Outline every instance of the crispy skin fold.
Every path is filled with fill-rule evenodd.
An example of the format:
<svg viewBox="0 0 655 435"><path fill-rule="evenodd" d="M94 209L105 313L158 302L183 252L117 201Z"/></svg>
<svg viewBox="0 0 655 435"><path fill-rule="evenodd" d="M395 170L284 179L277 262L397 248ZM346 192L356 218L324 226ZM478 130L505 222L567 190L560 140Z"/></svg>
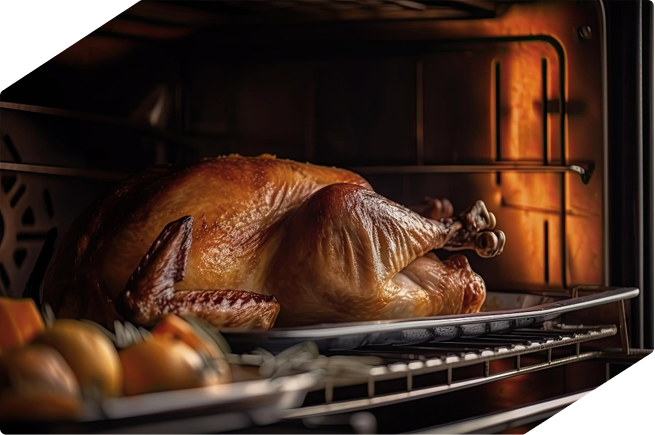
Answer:
<svg viewBox="0 0 655 435"><path fill-rule="evenodd" d="M214 326L253 330L271 328L279 312L279 305L274 297L245 291L221 290L188 290L174 291L174 283L184 280L189 250L192 245L191 240L193 217L187 216L167 225L152 246L128 281L126 288L116 299L116 309L125 319L140 325L152 325L169 313L180 315L192 315L202 318Z"/></svg>

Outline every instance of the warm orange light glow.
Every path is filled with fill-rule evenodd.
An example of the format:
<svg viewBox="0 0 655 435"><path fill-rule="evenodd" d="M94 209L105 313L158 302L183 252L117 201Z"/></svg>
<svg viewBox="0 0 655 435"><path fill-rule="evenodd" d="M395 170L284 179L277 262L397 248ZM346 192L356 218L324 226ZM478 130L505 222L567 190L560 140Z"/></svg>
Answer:
<svg viewBox="0 0 655 435"><path fill-rule="evenodd" d="M581 8L570 2L513 4L502 17L489 20L439 22L424 30L432 38L457 39L536 35L547 36L551 41L490 42L472 53L479 62L456 60L461 64L451 65L460 75L453 78L443 71L436 77L449 82L442 87L455 86L465 80L457 78L486 61L489 66L475 71L476 77L468 76L469 87L478 87L475 77L492 92L480 92L475 96L467 90L458 89L464 102L471 97L479 103L472 106L469 119L462 121L460 138L472 139L458 144L460 149L446 161L452 127L442 139L443 162L463 163L469 155L471 159L485 158L484 145L490 160L515 161L561 165L565 156L566 163L594 162L596 171L589 184L585 186L576 175L515 173L485 174L463 177L458 189L448 186L447 192L461 196L462 186L472 189L479 198L485 200L497 217L499 225L508 235L504 254L491 261L471 260L476 269L492 287L507 287L510 281L520 286L527 284L552 287L571 286L583 284L604 284L602 230L603 131L600 41L602 29L597 25L598 13L593 6ZM591 40L581 41L574 30L582 25L591 25L595 33ZM479 119L477 108L486 106L491 128L490 133ZM496 113L496 72L499 71L500 111ZM563 99L568 108L562 132L560 106ZM495 129L496 115L500 117L498 144ZM555 45L562 45L563 57L559 57ZM429 131L426 126L426 144L429 144ZM448 113L448 103L442 103ZM565 226L565 237L560 233Z"/></svg>

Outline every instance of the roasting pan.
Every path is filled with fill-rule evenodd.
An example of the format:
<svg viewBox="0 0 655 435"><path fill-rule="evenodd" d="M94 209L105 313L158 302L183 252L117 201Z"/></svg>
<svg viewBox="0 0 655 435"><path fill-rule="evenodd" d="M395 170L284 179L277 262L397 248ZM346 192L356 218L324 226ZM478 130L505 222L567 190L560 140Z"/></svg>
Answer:
<svg viewBox="0 0 655 435"><path fill-rule="evenodd" d="M511 292L490 292L480 313L395 320L346 323L323 324L292 328L274 328L269 331L253 333L226 330L221 331L235 352L246 352L258 347L274 352L278 352L293 345L308 341L315 342L321 352L345 350L350 350L369 345L410 345L433 341L443 341L461 337L481 336L487 333L500 333L554 319L565 313L632 298L639 295L639 289L631 287L621 288L586 286L574 288L567 296L557 295L551 296ZM590 295L576 296L587 291L592 292Z"/></svg>
<svg viewBox="0 0 655 435"><path fill-rule="evenodd" d="M82 414L78 420L63 422L43 421L3 421L3 429L11 433L84 433L97 432L120 433L185 433L192 427L194 432L215 432L218 428L224 432L239 430L257 424L269 424L278 421L282 416L283 412L301 405L307 392L318 382L320 375L313 373L303 373L274 379L257 379L199 388L163 392L85 402Z"/></svg>

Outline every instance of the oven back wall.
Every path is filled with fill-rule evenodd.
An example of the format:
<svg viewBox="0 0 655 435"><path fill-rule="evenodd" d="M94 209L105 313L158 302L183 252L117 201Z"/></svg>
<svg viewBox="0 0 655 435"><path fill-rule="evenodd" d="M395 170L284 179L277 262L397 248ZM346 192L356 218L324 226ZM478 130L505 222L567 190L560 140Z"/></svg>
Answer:
<svg viewBox="0 0 655 435"><path fill-rule="evenodd" d="M359 169L380 193L407 206L418 203L426 196L448 197L459 211L481 198L496 215L509 239L504 254L496 259L483 260L470 256L474 268L493 289L533 288L554 290L579 284L603 284L605 280L603 222L604 133L602 66L602 21L594 4L565 2L516 4L494 18L444 21L416 20L393 22L337 22L208 26L180 35L125 35L104 29L92 34L3 93L2 134L13 138L32 132L39 135L19 142L21 147L50 150L32 153L22 162L130 173L150 165L237 152L246 155L275 154L279 157ZM442 174L431 171L431 165L497 164L507 162L537 164L594 163L595 172L586 186L577 175L517 173ZM106 181L34 176L49 185L77 184L88 193L67 196L76 205L54 204L70 213L60 221L45 223L65 229L78 211L109 185ZM17 277L3 291L20 294L24 282ZM588 24L594 30L592 38L581 39L576 30ZM12 261L12 252L2 244L3 263ZM8 103L28 104L33 111L18 110ZM22 266L29 271L35 253ZM390 174L375 169L392 166ZM45 108L62 109L47 115Z"/></svg>

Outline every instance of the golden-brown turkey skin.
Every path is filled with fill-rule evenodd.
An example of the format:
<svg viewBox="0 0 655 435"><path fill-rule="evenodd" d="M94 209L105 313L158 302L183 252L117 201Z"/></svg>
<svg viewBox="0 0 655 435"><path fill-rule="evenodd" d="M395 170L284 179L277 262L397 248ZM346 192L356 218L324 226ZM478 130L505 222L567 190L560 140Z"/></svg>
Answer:
<svg viewBox="0 0 655 435"><path fill-rule="evenodd" d="M125 287L128 280L161 231L168 223L187 215L193 216L193 242L189 253L185 280L176 284L176 290L220 289L258 291L261 287L261 252L269 236L287 213L315 191L325 186L338 182L352 183L371 188L362 177L349 171L278 159L268 156L253 158L231 156L205 160L191 165L155 167L125 181L91 206L76 220L58 247L46 273L43 298L60 317L87 318L110 325L118 317L112 302Z"/></svg>
<svg viewBox="0 0 655 435"><path fill-rule="evenodd" d="M197 315L217 326L269 329L279 312L282 323L291 324L402 318L477 311L484 299L484 283L470 268L464 256L455 256L443 262L428 254L431 250L449 246L453 249L474 248L483 257L500 254L505 239L501 232L480 231L494 227L495 219L480 202L459 220L432 221L375 193L362 177L342 169L321 167L268 157L250 158L232 156L211 159L188 165L153 168L122 183L78 218L55 252L45 277L44 301L50 303L58 316L90 319L109 325L120 317L115 308L137 324L149 325L168 312Z"/></svg>
<svg viewBox="0 0 655 435"><path fill-rule="evenodd" d="M351 184L334 184L318 191L296 209L277 232L271 244L278 246L266 276L266 291L276 296L282 307L278 323L289 325L328 322L392 319L478 311L484 299L485 287L479 276L473 272L464 256L456 255L442 264L429 250L444 247L451 233L442 223L423 217L367 189Z"/></svg>

